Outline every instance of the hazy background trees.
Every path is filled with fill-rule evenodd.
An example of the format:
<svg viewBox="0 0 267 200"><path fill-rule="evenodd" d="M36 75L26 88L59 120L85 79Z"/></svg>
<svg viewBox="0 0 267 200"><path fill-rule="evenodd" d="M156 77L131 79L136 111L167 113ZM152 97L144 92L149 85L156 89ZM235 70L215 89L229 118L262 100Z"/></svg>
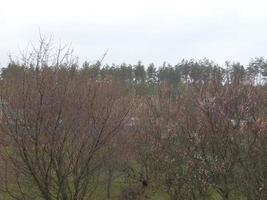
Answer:
<svg viewBox="0 0 267 200"><path fill-rule="evenodd" d="M80 66L71 49L67 47L53 47L49 40L41 37L40 45L31 52L23 55L21 60L11 60L8 66L2 69L0 84L1 112L0 197L14 199L74 200L93 199L154 199L189 200L223 199L227 200L246 199L265 200L267 196L267 143L267 114L266 71L267 61L262 58L253 58L247 67L238 63L226 62L225 66L220 66L206 59L198 61L192 60L183 60L173 66L167 63L157 66L152 63L146 67L141 61L136 64L104 65L100 61L93 63L85 62Z"/></svg>

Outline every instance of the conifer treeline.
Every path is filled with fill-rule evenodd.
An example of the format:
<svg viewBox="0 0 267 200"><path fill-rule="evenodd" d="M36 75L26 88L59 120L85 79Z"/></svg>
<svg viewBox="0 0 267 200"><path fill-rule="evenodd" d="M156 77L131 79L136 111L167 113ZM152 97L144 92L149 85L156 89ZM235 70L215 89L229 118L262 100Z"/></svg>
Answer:
<svg viewBox="0 0 267 200"><path fill-rule="evenodd" d="M93 79L101 80L112 77L117 80L127 82L127 83L152 85L165 82L172 85L176 85L182 83L202 84L207 82L210 80L215 80L222 83L238 83L259 84L263 84L267 79L267 60L261 57L252 59L248 65L249 66L244 66L237 62L226 62L224 66L220 66L212 61L205 59L197 61L195 60L183 60L175 65L168 64L165 62L160 66L156 66L152 63L146 66L140 61L136 64L129 64L123 63L119 65L114 64L110 65L102 65L99 61L93 64L86 61L80 66L75 63L70 66L73 70L82 74L87 75ZM2 77L6 76L10 73L20 73L20 71L23 67L23 64L14 62L10 62L8 66L2 69ZM45 64L39 67L52 67ZM60 67L67 67L65 66L57 66Z"/></svg>

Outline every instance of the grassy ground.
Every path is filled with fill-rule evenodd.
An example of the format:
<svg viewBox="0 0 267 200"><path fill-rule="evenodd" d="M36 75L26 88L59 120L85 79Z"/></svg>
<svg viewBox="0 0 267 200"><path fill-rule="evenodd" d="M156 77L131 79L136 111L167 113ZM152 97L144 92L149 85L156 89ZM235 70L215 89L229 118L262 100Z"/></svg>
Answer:
<svg viewBox="0 0 267 200"><path fill-rule="evenodd" d="M133 188L138 187L138 183L131 182L122 177L119 177L113 181L110 191L111 191L111 200L116 200L120 199L121 192L122 192L124 188L131 187ZM101 182L98 187L96 189L91 199L94 200L107 200L107 186L104 180L101 180L102 184ZM170 198L166 192L160 191L155 191L148 187L146 191L146 196L150 198L147 199L156 200L170 200ZM223 200L220 196L219 194L212 190L210 192L210 198L204 200ZM0 192L0 200L14 200L6 194ZM246 200L244 199L238 198L238 200ZM232 200L237 200L236 198L232 198Z"/></svg>

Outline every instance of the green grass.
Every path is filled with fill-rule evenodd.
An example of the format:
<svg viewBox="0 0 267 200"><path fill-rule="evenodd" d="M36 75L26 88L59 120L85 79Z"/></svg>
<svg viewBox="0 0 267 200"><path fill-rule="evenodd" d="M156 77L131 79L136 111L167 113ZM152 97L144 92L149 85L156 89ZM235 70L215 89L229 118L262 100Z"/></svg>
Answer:
<svg viewBox="0 0 267 200"><path fill-rule="evenodd" d="M118 176L112 183L111 188L111 200L118 200L123 189L127 187L136 187L138 184L140 187L140 183L135 182L122 176ZM106 200L107 198L107 192L106 177L102 176L100 179L100 182L98 186L92 196L91 199L96 200ZM152 200L170 200L169 196L166 192L157 190L152 188L148 187L146 191L146 195ZM210 194L209 198L204 199L206 200L223 200L223 199L215 190L211 188L209 192ZM0 200L11 200L13 199L6 194L7 193L1 193L0 191ZM238 199L233 197L230 198L233 200L245 200L244 198L238 197ZM237 195L240 196L242 195L240 194Z"/></svg>

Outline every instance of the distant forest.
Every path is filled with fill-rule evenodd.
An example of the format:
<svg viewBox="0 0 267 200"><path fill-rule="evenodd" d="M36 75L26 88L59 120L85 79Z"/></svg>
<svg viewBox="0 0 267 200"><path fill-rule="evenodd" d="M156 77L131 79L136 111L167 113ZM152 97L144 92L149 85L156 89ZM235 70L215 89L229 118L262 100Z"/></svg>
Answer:
<svg viewBox="0 0 267 200"><path fill-rule="evenodd" d="M207 59L199 60L183 60L174 66L165 62L160 66L156 66L152 63L147 66L143 65L141 61L136 64L129 64L123 63L119 65L114 64L110 65L104 65L99 61L92 64L86 61L80 66L76 63L68 64L68 68L79 73L84 74L93 79L102 80L110 78L132 84L138 84L153 85L161 83L169 84L173 86L182 83L186 83L196 85L206 83L211 80L215 80L222 83L233 83L256 84L265 84L267 79L267 60L262 57L256 57L249 62L248 66L244 66L237 62L226 61L224 66L220 66L213 62ZM6 76L9 72L22 71L25 64L13 61L11 61L7 67L2 68L2 77ZM51 66L45 64L41 65L39 62L40 67L55 67L55 65ZM29 69L35 67L35 63L31 63L28 67ZM66 67L63 62L56 68Z"/></svg>
<svg viewBox="0 0 267 200"><path fill-rule="evenodd" d="M86 62L79 66L69 50L52 48L45 40L41 40L40 46L17 61L11 60L7 67L2 67L0 85L0 200L143 200L147 199L156 200L267 200L267 60L260 58L252 59L246 68L239 63L226 62L225 66L220 66L206 59L198 61L192 60L183 60L174 66L165 63L161 66L144 66L141 61L136 64L103 65L101 60L93 64Z"/></svg>

